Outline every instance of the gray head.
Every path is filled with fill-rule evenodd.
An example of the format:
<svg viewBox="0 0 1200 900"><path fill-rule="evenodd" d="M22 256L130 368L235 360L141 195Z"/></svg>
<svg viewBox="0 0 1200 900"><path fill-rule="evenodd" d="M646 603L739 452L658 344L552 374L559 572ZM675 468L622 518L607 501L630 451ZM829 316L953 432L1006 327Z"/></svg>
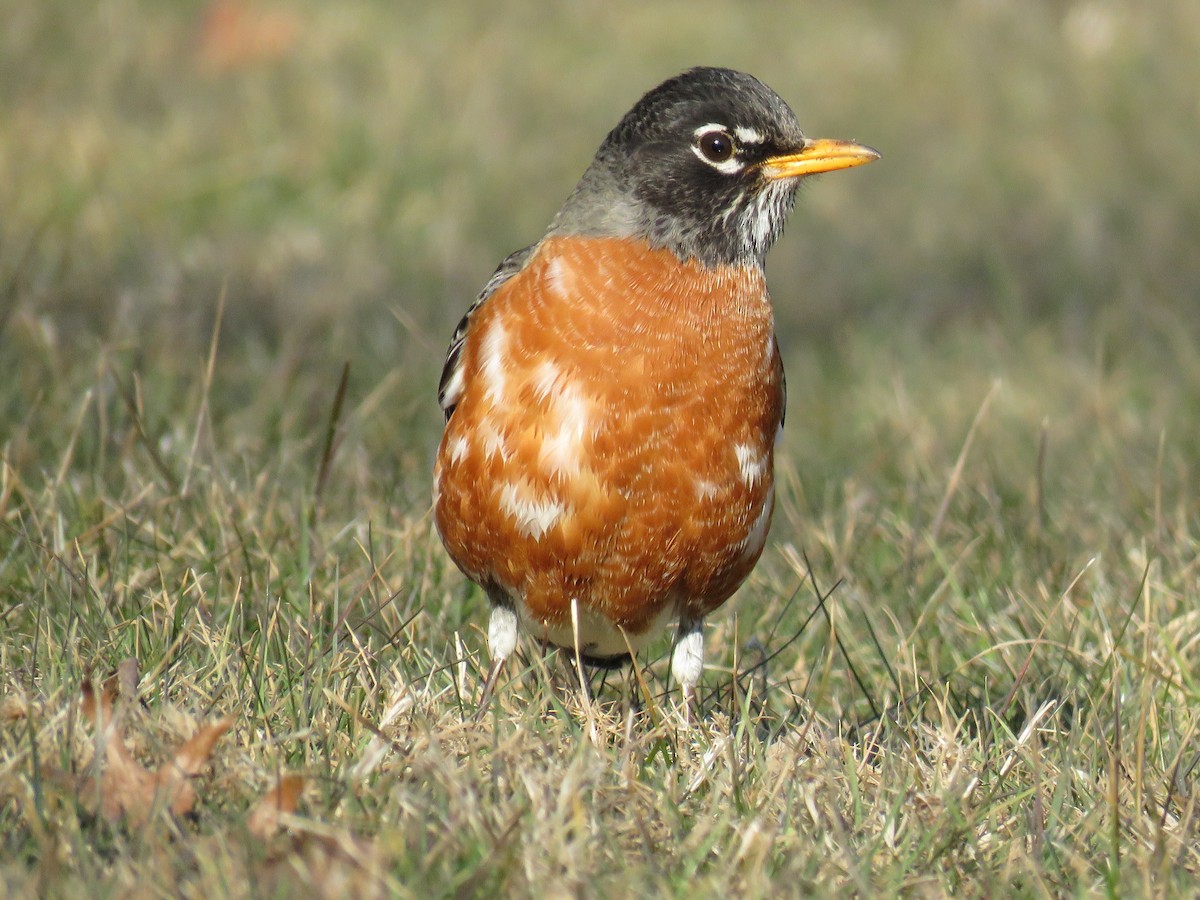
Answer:
<svg viewBox="0 0 1200 900"><path fill-rule="evenodd" d="M585 174L551 224L549 233L643 238L653 247L670 249L683 259L696 259L705 264L762 265L794 205L799 180L806 175L859 165L879 158L871 148L844 141L806 139L792 110L774 91L750 75L728 69L704 67L692 69L659 85L642 97L607 136Z"/></svg>

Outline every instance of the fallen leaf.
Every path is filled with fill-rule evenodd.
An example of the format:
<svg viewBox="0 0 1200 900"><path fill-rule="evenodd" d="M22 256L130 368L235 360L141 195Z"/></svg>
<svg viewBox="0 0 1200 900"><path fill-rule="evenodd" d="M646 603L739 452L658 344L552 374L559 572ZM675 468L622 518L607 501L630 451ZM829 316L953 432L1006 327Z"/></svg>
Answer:
<svg viewBox="0 0 1200 900"><path fill-rule="evenodd" d="M113 821L123 820L135 828L143 826L157 809L168 808L176 815L184 815L193 809L197 796L190 779L199 774L207 763L215 743L232 725L232 719L227 718L203 727L154 772L147 770L129 752L120 720L122 710L115 704L123 682L128 682L128 667L124 679L114 675L105 680L98 691L90 680L85 682L81 690L81 710L97 731L97 748L94 763L100 777L85 776L80 786L86 800L106 818Z"/></svg>
<svg viewBox="0 0 1200 900"><path fill-rule="evenodd" d="M112 721L113 709L117 695L116 679L110 677L102 683L98 694L95 689L94 683L89 679L84 682L81 689L81 705L84 714L93 725L99 728Z"/></svg>
<svg viewBox="0 0 1200 900"><path fill-rule="evenodd" d="M284 817L294 815L305 784L303 776L290 774L284 776L260 799L247 816L246 825L250 833L270 846L255 877L255 881L265 894L291 895L296 893L325 898L387 896L379 847L376 842L358 837L346 829L298 817L291 819L288 832L281 835Z"/></svg>
<svg viewBox="0 0 1200 900"><path fill-rule="evenodd" d="M249 832L262 840L268 840L279 832L281 816L295 813L305 782L302 776L291 774L282 776L276 785L264 795L247 816L246 824Z"/></svg>
<svg viewBox="0 0 1200 900"><path fill-rule="evenodd" d="M233 718L226 718L203 727L178 750L173 759L166 762L159 768L155 779L157 793L175 815L182 815L191 811L197 798L190 779L202 772L216 742L232 726Z"/></svg>

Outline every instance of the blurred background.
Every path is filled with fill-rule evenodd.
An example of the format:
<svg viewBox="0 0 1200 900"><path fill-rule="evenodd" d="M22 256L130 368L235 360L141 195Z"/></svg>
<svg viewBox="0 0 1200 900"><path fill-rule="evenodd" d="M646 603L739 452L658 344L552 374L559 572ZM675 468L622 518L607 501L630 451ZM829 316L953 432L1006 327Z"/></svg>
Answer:
<svg viewBox="0 0 1200 900"><path fill-rule="evenodd" d="M0 598L42 598L73 636L75 611L94 602L60 561L77 558L108 604L89 620L80 653L140 655L148 585L208 583L215 615L238 617L244 595L266 622L272 596L290 603L287 622L348 620L420 673L481 644L484 600L452 568L429 525L430 473L443 421L434 395L453 326L504 254L536 240L607 132L646 89L694 64L730 65L756 74L791 103L809 135L857 139L881 150L882 162L810 181L768 267L789 383L789 421L777 459L778 501L769 545L747 586L713 624L708 643L730 657L750 633L772 648L804 634L772 673L806 685L825 657L825 628L805 628L813 584L834 594L846 648L873 667L862 692L839 663L828 694L833 715L875 715L864 694L903 696L928 680L953 686L960 710L1028 684L1028 709L1069 687L1076 656L1049 652L1030 665L1025 642L1044 639L1085 658L1151 585L1162 622L1194 612L1200 525L1200 153L1200 4L1194 2L966 0L942 3L488 2L0 0Z"/></svg>
<svg viewBox="0 0 1200 900"><path fill-rule="evenodd" d="M436 0L0 0L0 693L30 698L28 721L10 720L12 803L0 802L0 857L58 884L188 885L239 882L206 856L211 826L247 807L269 771L306 771L332 826L374 835L401 883L459 884L465 892L594 872L593 893L626 881L677 895L757 869L804 885L849 884L855 893L969 893L974 884L1098 886L1119 897L1193 869L1200 544L1200 3L1195 0L843 0L837 3ZM756 74L792 104L809 136L855 139L880 149L882 162L811 180L768 266L790 391L773 527L763 558L738 596L707 623L710 696L721 709L763 699L782 723L819 715L778 758L738 730L717 759L658 739L560 752L551 695L514 686L521 742L497 737L490 751L462 726L484 658L486 598L453 570L428 517L433 452L442 429L436 386L453 326L505 254L537 239L608 131L646 89L694 64L726 65ZM78 731L66 706L85 674L109 671L128 656L141 660L145 695L209 715L238 711L201 841L173 840L180 859L73 817L64 746L37 737ZM356 788L368 721L397 730L398 765ZM585 784L585 813L541 815L565 785ZM822 719L865 740L853 753L826 739ZM723 692L761 660L762 686ZM666 692L667 638L648 656ZM798 798L832 812L808 823ZM502 781L526 787L492 805ZM563 848L538 840L563 824Z"/></svg>
<svg viewBox="0 0 1200 900"><path fill-rule="evenodd" d="M694 64L723 64L757 74L791 103L811 136L854 138L882 150L881 164L811 182L769 266L784 350L794 368L857 365L851 344L910 359L990 337L993 369L1019 369L1025 341L1091 361L1135 341L1150 347L1194 339L1200 266L1200 7L1193 2L962 0L937 5L855 0L838 4L692 2L446 3L249 0L2 2L0 38L0 332L9 378L29 380L29 390L5 393L9 421L28 421L15 405L89 354L124 355L132 368L195 379L223 296L217 413L279 416L291 379L316 370L335 384L342 360L351 360L353 398L387 386L377 405L394 442L414 435L426 457L441 424L433 396L445 346L457 319L503 255L536 239L612 124L647 88ZM14 372L12 347L36 351Z"/></svg>

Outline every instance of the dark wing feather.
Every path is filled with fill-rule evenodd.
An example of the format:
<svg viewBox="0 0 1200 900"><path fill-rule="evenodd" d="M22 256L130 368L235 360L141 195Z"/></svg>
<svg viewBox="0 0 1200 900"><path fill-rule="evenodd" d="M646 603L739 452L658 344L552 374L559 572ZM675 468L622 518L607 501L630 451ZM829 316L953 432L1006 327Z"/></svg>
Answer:
<svg viewBox="0 0 1200 900"><path fill-rule="evenodd" d="M786 420L787 398L787 387L786 372L781 359L780 360L779 367L782 399L779 426L782 429ZM776 343L776 353L779 354L778 343Z"/></svg>
<svg viewBox="0 0 1200 900"><path fill-rule="evenodd" d="M780 385L781 402L777 427L782 430L786 418L787 396L787 386L786 373L783 364L777 337L772 336L773 352L773 365L777 371Z"/></svg>
<svg viewBox="0 0 1200 900"><path fill-rule="evenodd" d="M449 347L439 383L438 400L447 420L452 414L463 389L461 369L461 355L469 328L472 314L504 283L523 268L536 245L531 245L509 255L500 264L458 324Z"/></svg>

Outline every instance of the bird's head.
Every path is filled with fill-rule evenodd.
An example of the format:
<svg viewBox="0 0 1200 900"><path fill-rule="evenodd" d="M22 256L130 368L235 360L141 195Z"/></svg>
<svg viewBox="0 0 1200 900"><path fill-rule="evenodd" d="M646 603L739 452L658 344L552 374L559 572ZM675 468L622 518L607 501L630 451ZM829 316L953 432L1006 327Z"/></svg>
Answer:
<svg viewBox="0 0 1200 900"><path fill-rule="evenodd" d="M643 238L656 247L666 247L685 259L696 259L708 265L762 263L793 208L799 180L808 175L856 166L880 158L875 150L853 142L805 137L791 108L768 86L746 74L723 68L695 68L665 82L644 95L607 136L585 174L552 223L550 233Z"/></svg>

